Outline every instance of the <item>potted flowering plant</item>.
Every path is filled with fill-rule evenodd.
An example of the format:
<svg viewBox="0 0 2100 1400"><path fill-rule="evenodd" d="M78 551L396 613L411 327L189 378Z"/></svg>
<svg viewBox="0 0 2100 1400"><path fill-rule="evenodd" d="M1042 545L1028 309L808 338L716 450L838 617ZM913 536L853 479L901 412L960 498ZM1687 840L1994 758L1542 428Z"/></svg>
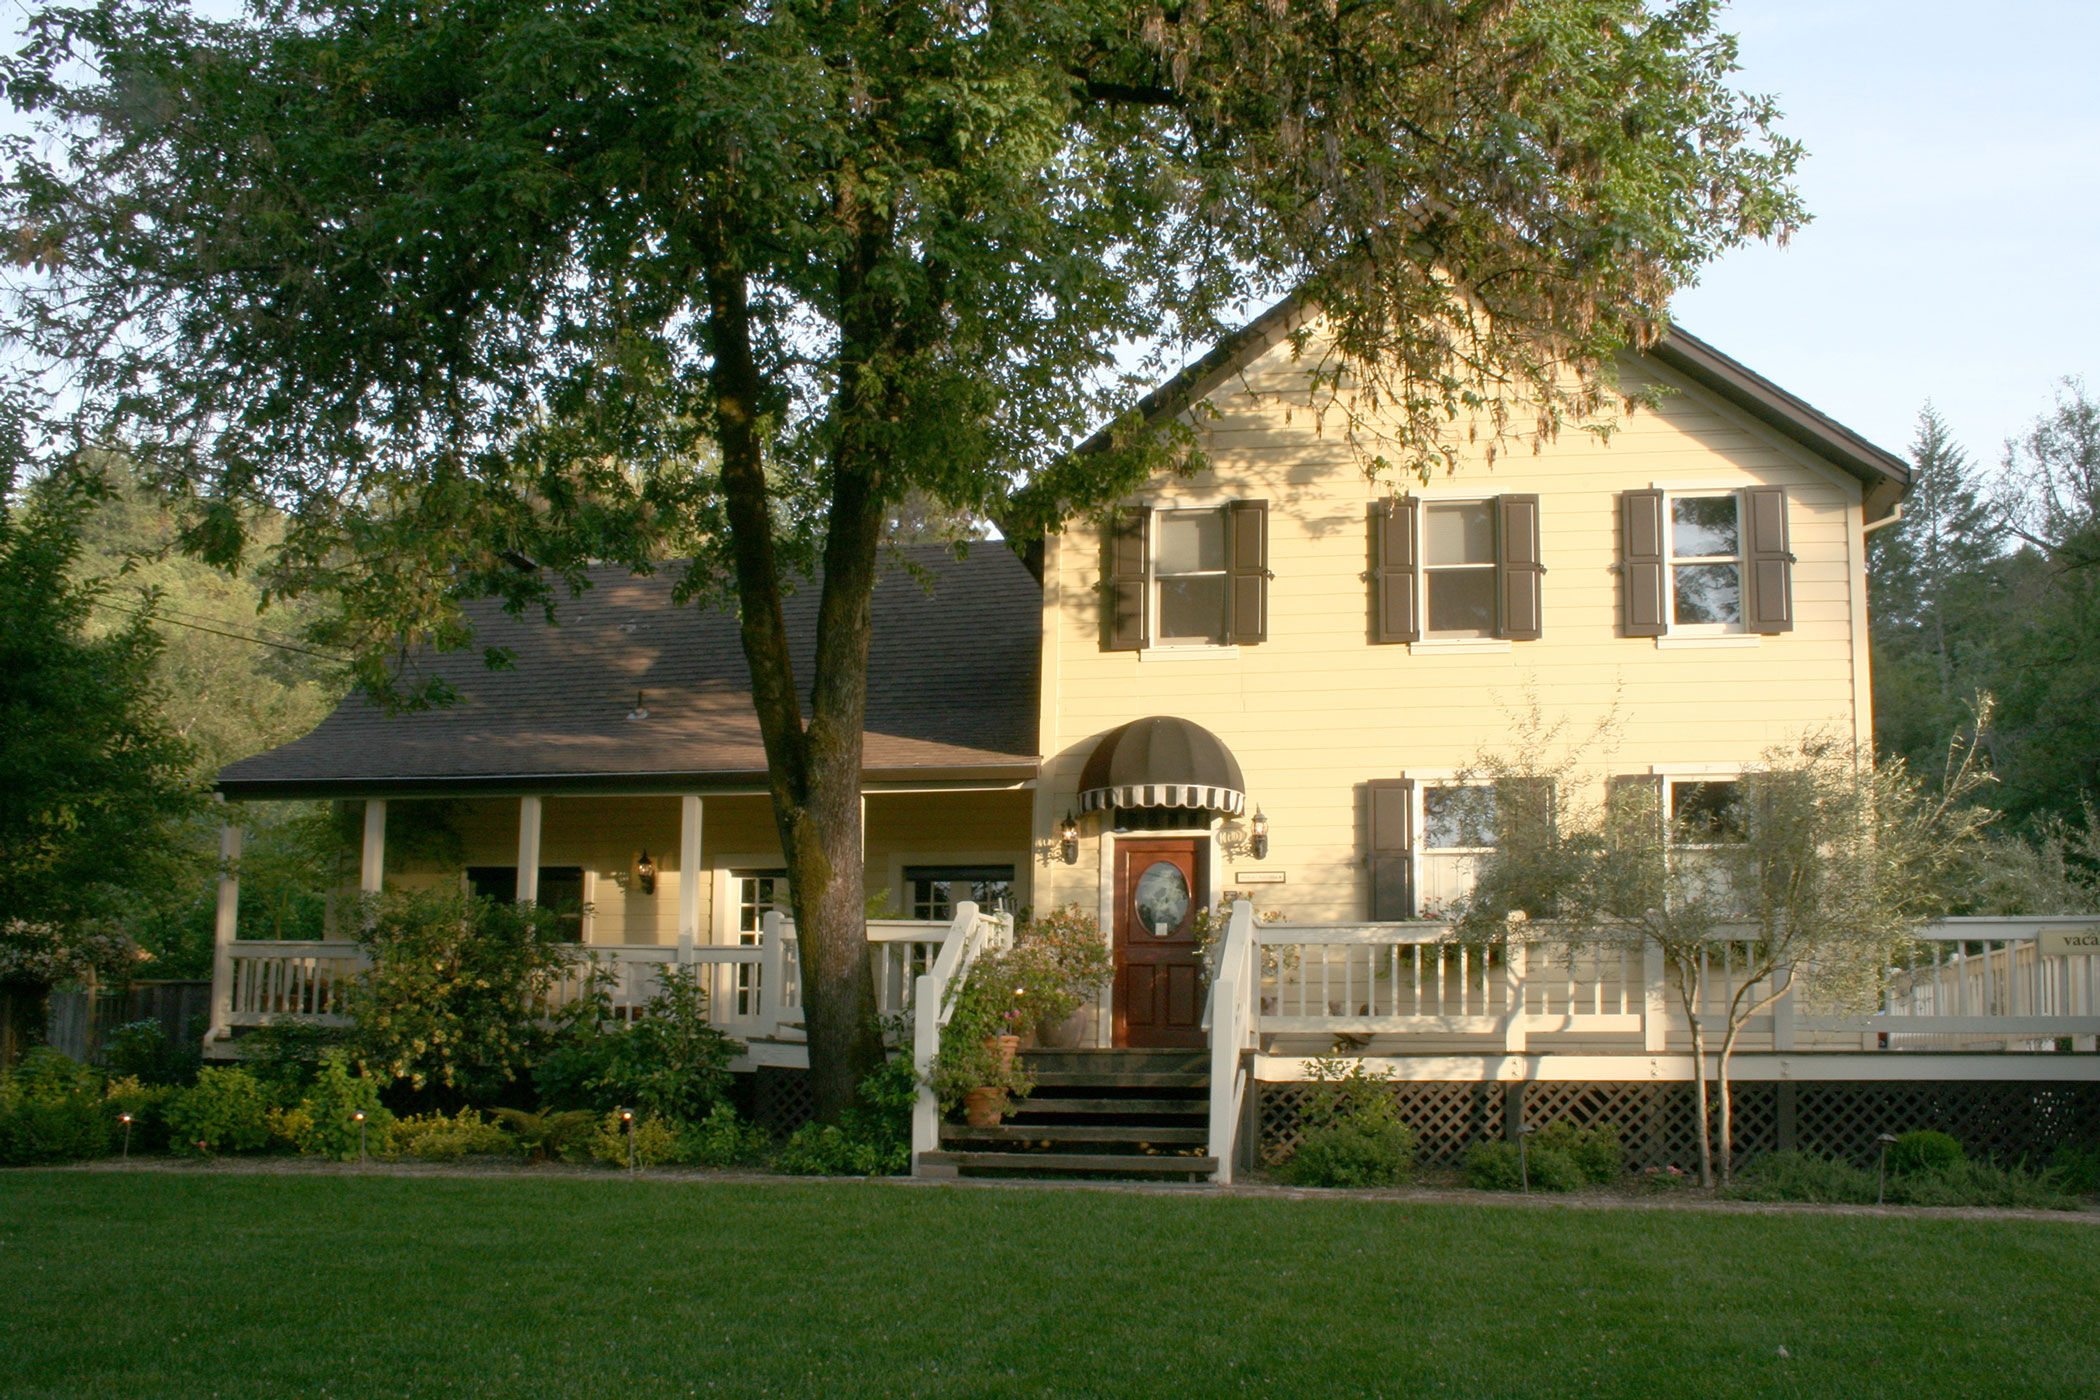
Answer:
<svg viewBox="0 0 2100 1400"><path fill-rule="evenodd" d="M1008 971L1023 994L1019 997L1021 1033L1044 1045L1076 1045L1084 1027L1077 1013L1099 995L1113 977L1112 953L1095 917L1073 904L1026 919L1016 931L1014 948L1007 956Z"/></svg>
<svg viewBox="0 0 2100 1400"><path fill-rule="evenodd" d="M961 1103L972 1126L996 1126L1010 1097L1024 1096L1033 1089L1033 1079L1017 1058L1021 1026L1033 1019L1027 980L1016 971L1011 950L982 954L952 994L948 1024L943 1028L941 1046L926 1079L946 1112Z"/></svg>

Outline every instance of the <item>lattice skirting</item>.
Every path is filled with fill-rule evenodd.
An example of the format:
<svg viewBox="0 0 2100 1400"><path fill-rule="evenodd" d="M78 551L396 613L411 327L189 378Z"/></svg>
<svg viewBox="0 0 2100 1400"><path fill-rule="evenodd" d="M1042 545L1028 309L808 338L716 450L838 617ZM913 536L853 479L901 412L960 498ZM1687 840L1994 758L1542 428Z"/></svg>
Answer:
<svg viewBox="0 0 2100 1400"><path fill-rule="evenodd" d="M813 1092L808 1071L799 1068L760 1066L753 1073L751 1120L760 1128L776 1139L783 1139L811 1120L814 1114Z"/></svg>
<svg viewBox="0 0 2100 1400"><path fill-rule="evenodd" d="M1870 1165L1878 1153L1878 1135L1929 1127L1950 1133L1973 1154L2006 1161L2042 1159L2063 1141L2100 1141L2100 1084L1981 1082L1786 1083L1737 1081L1732 1086L1737 1164L1776 1148L1796 1148ZM1473 1141L1504 1136L1520 1121L1542 1126L1564 1119L1582 1127L1607 1122L1618 1128L1632 1167L1696 1168L1698 1147L1695 1089L1690 1084L1596 1083L1511 1084L1411 1083L1393 1087L1400 1114L1416 1134L1417 1160L1426 1165L1455 1165ZM1264 1162L1279 1159L1297 1146L1312 1086L1298 1083L1259 1084L1259 1151Z"/></svg>

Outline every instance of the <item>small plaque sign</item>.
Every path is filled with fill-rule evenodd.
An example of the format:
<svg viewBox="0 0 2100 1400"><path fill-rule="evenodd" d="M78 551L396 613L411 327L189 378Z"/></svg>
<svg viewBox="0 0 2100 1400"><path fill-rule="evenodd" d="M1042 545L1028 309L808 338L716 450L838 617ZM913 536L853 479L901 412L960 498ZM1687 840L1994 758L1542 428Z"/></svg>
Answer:
<svg viewBox="0 0 2100 1400"><path fill-rule="evenodd" d="M2038 935L2039 953L2044 956L2100 955L2100 927L2066 927L2040 928Z"/></svg>
<svg viewBox="0 0 2100 1400"><path fill-rule="evenodd" d="M1232 883L1239 885L1270 884L1282 884L1286 882L1286 873L1280 870L1246 870L1235 872L1232 878Z"/></svg>

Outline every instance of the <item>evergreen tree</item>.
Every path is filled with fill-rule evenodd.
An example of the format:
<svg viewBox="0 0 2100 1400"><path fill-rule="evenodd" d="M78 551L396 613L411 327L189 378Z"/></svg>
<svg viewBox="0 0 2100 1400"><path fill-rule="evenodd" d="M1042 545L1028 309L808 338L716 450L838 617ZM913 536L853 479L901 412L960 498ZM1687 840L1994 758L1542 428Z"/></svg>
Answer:
<svg viewBox="0 0 2100 1400"><path fill-rule="evenodd" d="M1910 454L1914 480L1899 523L1876 532L1868 541L1868 581L1877 751L1886 756L1900 756L1918 773L1932 773L1949 738L1963 726L1980 691L1988 689L1995 655L1995 632L1989 624L2003 589L1998 570L2005 534L1991 506L1980 494L1971 457L1955 442L1938 411L1929 401L1920 411Z"/></svg>

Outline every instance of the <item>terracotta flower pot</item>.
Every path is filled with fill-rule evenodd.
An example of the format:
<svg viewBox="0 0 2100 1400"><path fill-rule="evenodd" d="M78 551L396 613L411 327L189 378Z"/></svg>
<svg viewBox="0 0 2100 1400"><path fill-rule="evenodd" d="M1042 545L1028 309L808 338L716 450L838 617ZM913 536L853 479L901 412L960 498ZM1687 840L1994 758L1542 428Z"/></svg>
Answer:
<svg viewBox="0 0 2100 1400"><path fill-rule="evenodd" d="M988 1054L996 1055L1003 1070L1010 1069L1021 1045L1020 1037L1014 1035L1000 1035L986 1038L982 1045Z"/></svg>
<svg viewBox="0 0 2100 1400"><path fill-rule="evenodd" d="M969 1126L981 1128L998 1126L1001 1122L1006 1104L1006 1090L994 1087L979 1087L966 1092L963 1097L965 1119Z"/></svg>

